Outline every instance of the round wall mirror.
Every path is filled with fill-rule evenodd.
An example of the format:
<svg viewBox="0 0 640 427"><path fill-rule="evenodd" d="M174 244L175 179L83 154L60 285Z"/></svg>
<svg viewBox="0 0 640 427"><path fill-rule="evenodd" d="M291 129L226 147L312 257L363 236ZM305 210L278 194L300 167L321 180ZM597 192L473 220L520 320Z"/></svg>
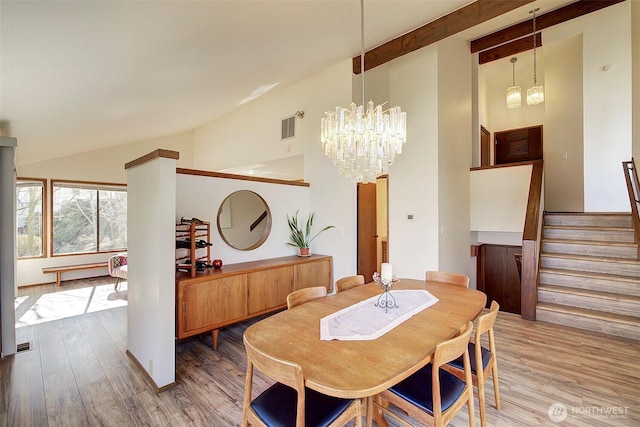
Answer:
<svg viewBox="0 0 640 427"><path fill-rule="evenodd" d="M230 194L222 203L218 211L217 220L217 226L220 234L225 243L234 248L240 250L251 250L256 248L263 244L269 235L271 227L271 214L268 206L264 199L256 193L248 190L241 190Z"/></svg>

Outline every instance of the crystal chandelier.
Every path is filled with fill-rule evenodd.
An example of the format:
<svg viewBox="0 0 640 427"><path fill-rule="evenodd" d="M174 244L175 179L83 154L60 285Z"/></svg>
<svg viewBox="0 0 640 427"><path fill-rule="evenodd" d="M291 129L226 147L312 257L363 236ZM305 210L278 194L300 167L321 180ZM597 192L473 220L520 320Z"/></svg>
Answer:
<svg viewBox="0 0 640 427"><path fill-rule="evenodd" d="M512 86L507 89L506 94L506 101L508 109L512 109L517 108L521 106L521 90L520 86L516 86L515 81L515 63L517 60L517 57L513 57L509 60L512 64Z"/></svg>
<svg viewBox="0 0 640 427"><path fill-rule="evenodd" d="M364 0L361 0L361 59L362 105L358 106L352 102L349 108L337 106L334 111L326 112L321 121L321 137L322 147L326 156L330 158L341 174L351 178L355 182L362 183L375 182L377 177L388 173L388 168L394 161L396 155L402 153L402 146L406 141L406 114L397 106L384 111L382 108L384 104L375 106L372 101L368 101L365 112L364 75Z"/></svg>
<svg viewBox="0 0 640 427"><path fill-rule="evenodd" d="M544 91L543 86L537 86L537 75L536 52L536 13L540 8L535 8L528 13L533 14L533 86L527 90L527 105L536 105L544 102Z"/></svg>

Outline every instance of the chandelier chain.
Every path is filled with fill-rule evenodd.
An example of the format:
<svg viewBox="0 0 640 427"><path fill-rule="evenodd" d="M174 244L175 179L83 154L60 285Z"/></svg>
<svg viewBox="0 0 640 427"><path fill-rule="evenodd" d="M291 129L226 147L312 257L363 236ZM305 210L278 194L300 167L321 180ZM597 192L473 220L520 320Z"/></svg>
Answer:
<svg viewBox="0 0 640 427"><path fill-rule="evenodd" d="M538 12L540 8L536 8L528 12L533 15L532 23L533 29L533 86L527 90L527 105L536 105L544 102L544 90L542 85L538 86L537 79L537 37L536 16L536 12Z"/></svg>
<svg viewBox="0 0 640 427"><path fill-rule="evenodd" d="M361 0L361 62L361 81L362 103L363 107L365 104L365 69L364 62L365 58L364 41L364 0Z"/></svg>
<svg viewBox="0 0 640 427"><path fill-rule="evenodd" d="M536 44L536 11L539 9L535 9L532 11L533 15L533 70L534 86L538 85L537 84L537 77Z"/></svg>

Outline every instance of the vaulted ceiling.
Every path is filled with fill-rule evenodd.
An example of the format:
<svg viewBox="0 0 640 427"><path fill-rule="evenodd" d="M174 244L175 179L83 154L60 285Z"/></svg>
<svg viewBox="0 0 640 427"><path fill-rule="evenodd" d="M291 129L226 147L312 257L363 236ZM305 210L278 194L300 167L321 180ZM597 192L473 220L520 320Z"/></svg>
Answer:
<svg viewBox="0 0 640 427"><path fill-rule="evenodd" d="M335 63L358 55L360 48L360 2L356 0L316 0L294 1L268 0L213 0L203 1L0 1L0 135L18 137L17 163L23 164L189 130L205 123L263 94L274 91L310 76ZM366 0L365 5L365 49L370 49L469 4L470 0ZM526 19L530 4L466 31L464 36L469 40ZM558 8L572 0L541 0L533 2L544 11Z"/></svg>

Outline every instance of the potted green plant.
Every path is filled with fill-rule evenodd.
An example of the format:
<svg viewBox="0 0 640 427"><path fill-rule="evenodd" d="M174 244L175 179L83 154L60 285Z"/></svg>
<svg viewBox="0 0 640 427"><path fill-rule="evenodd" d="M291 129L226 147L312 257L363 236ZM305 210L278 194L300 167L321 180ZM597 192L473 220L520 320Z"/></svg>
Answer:
<svg viewBox="0 0 640 427"><path fill-rule="evenodd" d="M309 250L311 242L323 232L334 227L333 225L325 227L314 235L312 235L312 229L314 216L314 212L309 214L304 229L301 228L302 223L298 223L298 210L295 215L291 217L287 216L288 225L290 230L290 241L287 245L299 248L299 256L309 256Z"/></svg>

